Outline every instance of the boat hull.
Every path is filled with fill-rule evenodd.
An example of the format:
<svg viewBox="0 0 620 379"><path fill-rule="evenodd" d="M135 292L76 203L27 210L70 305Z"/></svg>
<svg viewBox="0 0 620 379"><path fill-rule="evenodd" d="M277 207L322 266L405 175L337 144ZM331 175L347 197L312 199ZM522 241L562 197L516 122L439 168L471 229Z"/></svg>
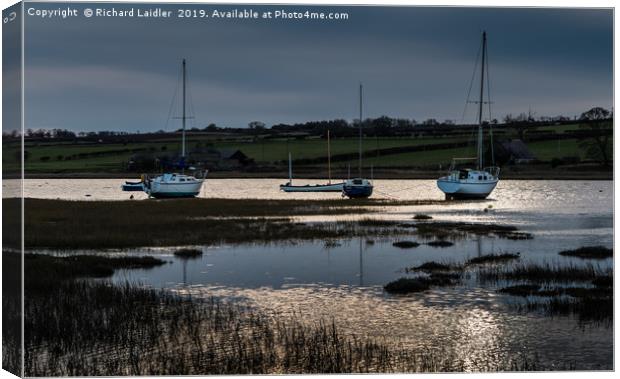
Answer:
<svg viewBox="0 0 620 379"><path fill-rule="evenodd" d="M171 198L194 197L198 195L202 187L203 181L201 180L196 182L186 183L171 183L151 182L150 187L146 189L147 194L152 197L159 198Z"/></svg>
<svg viewBox="0 0 620 379"><path fill-rule="evenodd" d="M188 198L197 196L200 192L158 192L154 193L152 193L148 194L152 197L157 198Z"/></svg>
<svg viewBox="0 0 620 379"><path fill-rule="evenodd" d="M286 185L280 185L280 190L284 192L342 192L343 190L344 183L336 183L332 184L324 184L297 186L290 185L284 184Z"/></svg>
<svg viewBox="0 0 620 379"><path fill-rule="evenodd" d="M344 195L350 198L367 198L371 196L373 192L373 186L355 186L343 185L343 195Z"/></svg>
<svg viewBox="0 0 620 379"><path fill-rule="evenodd" d="M447 198L460 199L483 199L487 198L497 185L498 181L497 179L477 182L463 181L457 181L441 178L437 180L437 185L440 190L445 193Z"/></svg>

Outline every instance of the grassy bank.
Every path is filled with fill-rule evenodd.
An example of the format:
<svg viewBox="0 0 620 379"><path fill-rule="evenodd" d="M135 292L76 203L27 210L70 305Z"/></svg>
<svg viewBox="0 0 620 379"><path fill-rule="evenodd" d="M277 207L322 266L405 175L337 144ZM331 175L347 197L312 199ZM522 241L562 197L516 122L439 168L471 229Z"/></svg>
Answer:
<svg viewBox="0 0 620 379"><path fill-rule="evenodd" d="M508 225L421 221L402 222L368 218L350 221L328 222L300 222L293 220L294 216L323 215L372 214L388 206L430 204L449 204L449 202L430 200L411 201L361 200L352 201L334 200L249 200L199 199L132 201L76 201L25 199L25 244L27 248L74 249L96 249L142 247L152 246L211 245L226 243L271 242L289 240L331 240L339 238L386 236L416 236L427 239L432 246L446 246L450 243L444 239L458 239L473 235L481 235L512 239L528 239L533 237ZM3 226L6 246L19 246L19 230L10 223ZM5 212L8 216L19 214L19 199L4 200ZM412 240L401 247L414 247L420 243Z"/></svg>
<svg viewBox="0 0 620 379"><path fill-rule="evenodd" d="M133 201L114 202L100 201L85 202L35 199L26 199L25 204L25 243L28 248L55 248L68 249L89 248L96 249L146 246L205 245L227 242L272 241L290 239L334 238L359 235L351 222L337 225L307 224L291 222L288 217L306 215L323 215L372 213L390 205L434 204L442 201L328 200L305 201L297 200L251 200L197 199ZM19 245L17 225L3 224L6 246ZM16 217L19 213L19 199L6 199L3 203L7 217ZM369 224L366 229L377 228Z"/></svg>

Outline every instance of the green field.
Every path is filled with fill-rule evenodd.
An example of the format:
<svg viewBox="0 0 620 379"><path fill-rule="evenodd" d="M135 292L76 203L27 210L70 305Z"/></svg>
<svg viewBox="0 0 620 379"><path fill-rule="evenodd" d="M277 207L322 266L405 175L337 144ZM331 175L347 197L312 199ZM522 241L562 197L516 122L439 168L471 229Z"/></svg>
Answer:
<svg viewBox="0 0 620 379"><path fill-rule="evenodd" d="M81 171L122 171L125 164L134 153L130 152L120 152L116 154L94 157L78 157L67 160L65 158L83 153L110 152L126 149L145 149L145 152L158 153L173 153L180 150L180 142L170 140L155 140L153 142L141 143L91 145L69 144L50 144L26 145L28 156L26 163L26 171L30 172ZM288 140L283 139L273 140L260 139L256 142L244 140L236 141L223 141L206 138L200 138L192 137L187 139L189 152L199 144L203 146L210 145L219 149L232 149L239 150L260 164L278 164L287 160L289 150L294 159L317 158L327 156L327 140L317 138L300 140ZM397 147L416 146L438 143L459 142L457 138L372 138L364 140L363 145L364 151ZM356 153L358 149L358 140L354 138L348 139L332 139L331 144L331 155ZM3 150L3 164L6 169L14 169L18 167L17 153L19 147L4 145Z"/></svg>
<svg viewBox="0 0 620 379"><path fill-rule="evenodd" d="M147 142L106 143L38 142L40 143L26 142L27 157L25 170L30 173L52 173L56 172L77 173L120 173L125 171L126 164L137 151L141 153L173 155L180 150L180 140L176 136L156 137ZM240 150L259 165L278 166L285 166L290 150L293 160L318 158L327 156L327 140L316 137L309 137L301 139L271 138L255 138L247 135L239 136L223 133L206 135L188 135L188 152L197 147L211 146L218 149L229 149ZM476 155L474 146L437 150L432 150L395 154L377 154L376 149L382 149L462 142L469 139L461 136L425 137L408 136L395 138L384 138L368 137L363 140L364 164L379 167L416 167L435 168L440 165L444 167L450 163L453 157L468 157ZM575 139L533 142L528 143L529 148L539 161L549 162L555 158L574 157L585 158ZM358 150L358 138L331 138L331 156L342 154L355 154ZM5 170L15 170L19 168L17 157L18 145L3 143L3 165ZM576 130L577 125L544 126L537 129L551 131L560 135L569 130ZM357 158L350 161L333 161L334 168L346 168L349 163L353 167L357 165ZM506 136L513 136L513 131L508 128ZM106 154L101 156L88 156L94 153Z"/></svg>

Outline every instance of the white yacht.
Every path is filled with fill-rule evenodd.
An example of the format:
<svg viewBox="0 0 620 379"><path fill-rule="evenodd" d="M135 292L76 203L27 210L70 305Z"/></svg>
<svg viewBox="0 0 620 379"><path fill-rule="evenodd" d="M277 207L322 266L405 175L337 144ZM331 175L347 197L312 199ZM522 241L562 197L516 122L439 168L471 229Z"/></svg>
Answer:
<svg viewBox="0 0 620 379"><path fill-rule="evenodd" d="M454 158L449 173L445 176L437 179L437 185L442 192L444 192L446 199L485 199L495 188L499 180L500 167L484 167L483 150L483 124L482 117L484 100L483 96L484 92L485 66L486 60L486 32L483 32L482 39L482 56L481 73L480 96L478 103L479 107L478 122L477 156L474 158ZM476 161L476 168L459 168L459 163L466 161L475 161ZM491 157L494 165L493 149L491 147ZM493 142L491 133L491 146Z"/></svg>
<svg viewBox="0 0 620 379"><path fill-rule="evenodd" d="M146 179L143 185L146 193L150 196L157 198L176 197L193 197L199 194L205 178L198 179L193 176L175 173L166 173L153 178L146 178Z"/></svg>
<svg viewBox="0 0 620 379"><path fill-rule="evenodd" d="M161 198L188 197L196 197L200 192L207 173L206 171L200 179L193 176L182 173L165 173L151 179L146 177L143 184L144 190L150 197ZM185 168L186 146L185 140L186 108L185 100L186 98L186 59L182 60L182 75L183 81L182 94L183 98L182 123L182 146L181 161L180 165Z"/></svg>

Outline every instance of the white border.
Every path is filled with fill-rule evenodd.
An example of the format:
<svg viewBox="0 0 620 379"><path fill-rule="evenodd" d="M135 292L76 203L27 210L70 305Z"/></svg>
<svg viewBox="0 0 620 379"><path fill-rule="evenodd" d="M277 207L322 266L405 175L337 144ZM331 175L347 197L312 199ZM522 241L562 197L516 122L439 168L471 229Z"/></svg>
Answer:
<svg viewBox="0 0 620 379"><path fill-rule="evenodd" d="M615 74L618 63L616 46L618 39L618 32L615 27L615 2L608 0L592 0L588 1L566 0L523 0L518 2L507 0L473 0L423 1L391 0L386 1L374 0L325 0L303 1L296 0L280 1L253 0L247 1L239 0L217 1L210 0L202 1L164 1L160 0L148 1L102 1L84 0L79 3L129 2L134 3L194 3L217 4L281 4L330 5L424 6L494 7L548 7L571 8L614 8L614 109L618 109L615 99L615 91L618 86L618 82ZM526 375L543 375L547 377L577 378L582 376L584 372L554 372L537 374L527 373L486 374L455 374L459 375L467 375L474 378L491 378L495 377L506 379L520 378ZM614 368L619 356L616 344L618 340L615 323L620 308L616 299L614 313ZM587 372L588 377L592 379L612 377L613 372ZM619 154L618 149L614 149L614 179L620 173ZM618 243L616 238L615 227L620 217L614 212L614 250L618 251ZM408 376L425 379L438 374L405 374L398 377ZM0 6L4 9L16 3L16 1L6 0L0 0ZM4 370L0 370L0 379L15 377ZM614 209L615 211L615 195L619 193L620 185L614 181ZM344 378L344 375L330 375L330 378ZM22 104L23 100L24 81L22 76ZM22 39L22 72L23 68L23 37ZM292 375L287 377L303 378L299 375ZM379 375L383 377L396 377L395 375ZM22 35L25 21L23 18L22 23ZM2 104L0 91L0 115ZM22 124L24 110L22 105ZM614 272L617 265L614 261ZM33 1L34 2L46 2L39 0ZM2 49L0 41L0 55ZM0 227L0 241L2 231ZM238 378L234 376L228 378Z"/></svg>

